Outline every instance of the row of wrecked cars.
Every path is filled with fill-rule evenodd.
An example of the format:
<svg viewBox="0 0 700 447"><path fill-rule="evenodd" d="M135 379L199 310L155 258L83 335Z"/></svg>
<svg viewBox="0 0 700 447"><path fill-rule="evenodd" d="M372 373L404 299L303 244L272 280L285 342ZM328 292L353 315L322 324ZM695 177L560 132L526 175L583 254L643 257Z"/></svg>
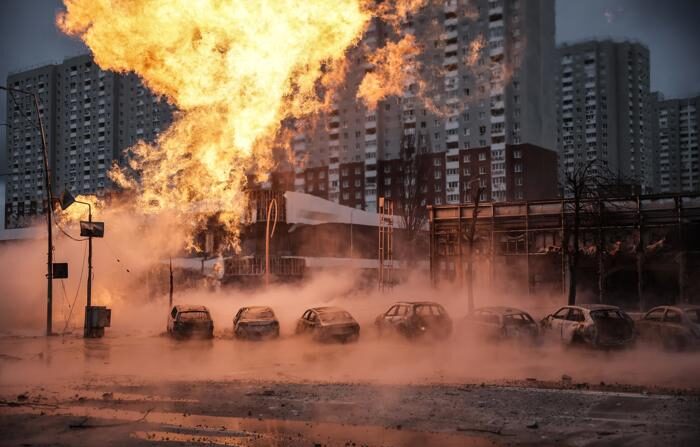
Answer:
<svg viewBox="0 0 700 447"><path fill-rule="evenodd" d="M511 339L538 342L545 338L557 340L567 345L585 345L596 348L610 349L631 347L637 343L656 344L670 350L682 350L700 347L700 305L658 306L645 313L637 321L617 306L598 304L581 304L570 306L565 306L546 316L538 323L526 312L518 309L506 307L493 307L477 309L465 319L470 323L468 327L482 337L494 339Z"/></svg>
<svg viewBox="0 0 700 447"><path fill-rule="evenodd" d="M700 305L656 306L636 320L616 306L597 304L583 304L562 307L538 322L526 311L510 307L485 307L476 309L461 321L456 330L469 337L490 340L513 340L536 344L546 337L570 345L584 345L606 349L630 347L638 342L660 345L667 349L680 350L700 347ZM431 338L440 340L448 338L453 333L453 322L444 307L438 303L426 301L406 301L395 303L373 321L378 334L395 333L409 339ZM295 333L308 335L316 341L352 342L359 340L360 326L350 313L340 307L316 307L305 310L296 323ZM255 306L241 308L233 318L233 335L240 339L266 339L279 337L280 323L271 307ZM168 317L167 333L177 338L193 336L213 337L214 323L208 310L205 306L175 305Z"/></svg>
<svg viewBox="0 0 700 447"><path fill-rule="evenodd" d="M400 302L392 306L384 313L377 317L375 324L380 333L391 331L397 332L409 338L414 338L429 334L436 338L447 338L452 332L452 322L444 308L440 304L429 302ZM313 340L324 341L352 342L359 340L360 326L351 314L342 308L326 306L306 309L296 323L295 334L308 334ZM167 333L176 338L203 337L212 339L214 332L214 324L209 311L204 305L175 305L168 316ZM233 319L233 334L238 339L262 339L277 338L280 333L280 323L271 307L255 306L240 308Z"/></svg>

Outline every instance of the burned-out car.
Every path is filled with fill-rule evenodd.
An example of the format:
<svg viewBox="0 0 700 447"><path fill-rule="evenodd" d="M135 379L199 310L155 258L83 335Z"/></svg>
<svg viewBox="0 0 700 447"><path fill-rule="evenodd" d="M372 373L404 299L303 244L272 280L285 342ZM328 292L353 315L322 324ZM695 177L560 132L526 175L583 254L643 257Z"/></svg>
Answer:
<svg viewBox="0 0 700 447"><path fill-rule="evenodd" d="M295 332L298 334L309 334L314 340L321 341L331 341L350 342L358 340L360 332L360 326L352 316L346 311L337 307L317 307L306 310L298 321Z"/></svg>
<svg viewBox="0 0 700 447"><path fill-rule="evenodd" d="M464 319L464 331L471 336L491 340L517 340L527 342L536 342L539 338L539 326L531 316L526 312L517 308L505 307L483 307L475 310Z"/></svg>
<svg viewBox="0 0 700 447"><path fill-rule="evenodd" d="M408 338L431 336L441 339L448 338L452 331L452 321L443 306L437 303L424 301L418 302L397 302L386 311L375 318L375 325L380 333L388 331L394 331Z"/></svg>
<svg viewBox="0 0 700 447"><path fill-rule="evenodd" d="M637 323L637 331L640 340L651 343L658 343L667 349L676 350L692 349L700 347L700 305L679 305L677 306L661 306L653 308L644 315Z"/></svg>
<svg viewBox="0 0 700 447"><path fill-rule="evenodd" d="M616 306L597 304L583 304L574 306L566 306L544 318L540 324L543 335L547 335L566 344L585 344L593 347L606 348L618 348L627 347L634 343L635 337L635 325L630 316Z"/></svg>
<svg viewBox="0 0 700 447"><path fill-rule="evenodd" d="M233 329L235 337L243 339L254 339L275 338L279 336L279 322L271 308L262 306L255 306L253 307L243 307L238 311L233 320Z"/></svg>
<svg viewBox="0 0 700 447"><path fill-rule="evenodd" d="M214 324L208 309L204 306L198 305L175 305L168 316L167 331L171 336L178 338L194 337L213 338Z"/></svg>

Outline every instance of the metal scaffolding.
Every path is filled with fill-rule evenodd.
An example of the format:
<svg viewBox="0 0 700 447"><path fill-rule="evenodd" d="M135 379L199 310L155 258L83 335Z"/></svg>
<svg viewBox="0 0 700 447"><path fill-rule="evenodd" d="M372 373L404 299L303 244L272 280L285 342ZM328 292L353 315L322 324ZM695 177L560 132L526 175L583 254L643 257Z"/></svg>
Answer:
<svg viewBox="0 0 700 447"><path fill-rule="evenodd" d="M678 302L688 302L689 257L693 259L692 270L700 270L700 248L697 234L700 229L700 194L678 194L674 195L654 195L582 200L579 229L581 240L578 250L591 260L589 268L595 271L599 301L604 302L605 278L622 266L610 265L619 251L629 248L624 254L634 261L637 277L635 294L642 308L648 307L645 297L645 271L648 259L663 251L674 263ZM507 203L479 203L476 223L476 250L483 265L488 264L490 285L494 287L494 276L497 272L510 269L520 282L522 292L528 294L538 291L545 285L559 293L565 293L567 285L567 252L571 250L569 237L574 227L574 203L572 199ZM455 280L461 282L464 272L462 249L473 221L474 204L435 206L429 208L430 236L430 260L432 281ZM668 260L664 266L668 270Z"/></svg>
<svg viewBox="0 0 700 447"><path fill-rule="evenodd" d="M378 201L379 218L378 265L378 286L381 291L392 285L393 253L393 229L394 223L393 212L394 210L392 201L381 196Z"/></svg>

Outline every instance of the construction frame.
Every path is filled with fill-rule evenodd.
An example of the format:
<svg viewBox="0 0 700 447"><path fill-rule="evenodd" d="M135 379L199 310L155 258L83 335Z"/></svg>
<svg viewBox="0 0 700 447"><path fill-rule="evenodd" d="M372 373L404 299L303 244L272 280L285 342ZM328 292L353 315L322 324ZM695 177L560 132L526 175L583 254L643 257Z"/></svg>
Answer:
<svg viewBox="0 0 700 447"><path fill-rule="evenodd" d="M577 288L588 302L611 302L629 307L645 309L655 304L679 302L684 303L700 301L700 280L689 280L700 274L700 193L686 194L634 196L609 198L544 200L506 203L481 203L475 211L473 204L429 206L431 282L436 285L447 280L464 286L469 233L475 231L474 258L479 267L471 278L484 287L517 295L565 295L568 291L569 265L573 250L571 233L579 231L579 250L582 260L577 269L583 279ZM476 214L476 226L471 225Z"/></svg>

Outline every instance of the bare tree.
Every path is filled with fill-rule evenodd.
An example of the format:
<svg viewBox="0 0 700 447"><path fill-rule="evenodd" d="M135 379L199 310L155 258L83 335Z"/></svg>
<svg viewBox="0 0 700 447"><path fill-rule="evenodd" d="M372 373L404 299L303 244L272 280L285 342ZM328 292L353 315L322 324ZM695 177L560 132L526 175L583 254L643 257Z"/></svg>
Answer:
<svg viewBox="0 0 700 447"><path fill-rule="evenodd" d="M581 257L581 228L584 221L596 220L600 223L603 216L603 210L605 206L605 199L620 193L622 186L632 184L628 181L624 181L620 175L612 172L597 159L593 159L564 174L563 192L566 199L565 204L565 214L573 214L573 222L569 225L568 220L564 216L562 250L565 250L569 274L568 305L575 305L578 281L577 273ZM602 300L603 280L603 256L604 244L601 227L599 224L599 230L596 240L596 252L598 259L598 277L599 299Z"/></svg>
<svg viewBox="0 0 700 447"><path fill-rule="evenodd" d="M469 249L467 257L468 291L468 313L471 314L474 308L473 285L473 262L474 244L476 236L476 225L479 213L479 207L481 196L485 188L481 186L481 179L475 179L466 184L468 185L472 183L478 181L480 185L475 189L473 189L471 200L473 203L472 217L468 231L465 235L467 240ZM459 269L462 269L461 264Z"/></svg>
<svg viewBox="0 0 700 447"><path fill-rule="evenodd" d="M431 161L425 135L403 135L401 141L399 164L402 179L398 199L400 216L405 230L406 241L412 251L410 258L414 257L413 249L417 238L427 221L427 210L425 204L425 189L428 187Z"/></svg>

